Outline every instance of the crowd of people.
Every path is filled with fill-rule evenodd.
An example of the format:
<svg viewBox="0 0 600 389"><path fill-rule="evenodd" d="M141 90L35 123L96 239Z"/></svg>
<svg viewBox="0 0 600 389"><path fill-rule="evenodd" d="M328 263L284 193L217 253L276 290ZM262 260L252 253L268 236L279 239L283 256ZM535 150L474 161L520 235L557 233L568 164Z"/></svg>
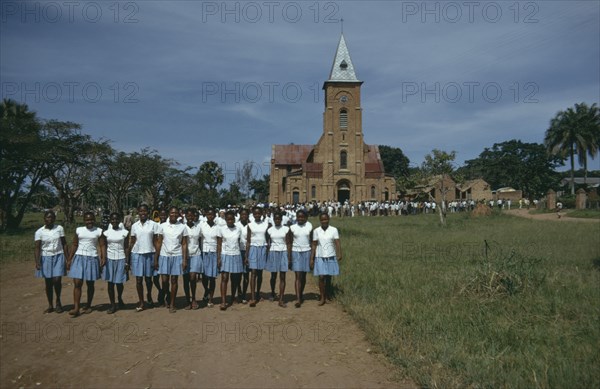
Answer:
<svg viewBox="0 0 600 389"><path fill-rule="evenodd" d="M84 212L83 218L84 225L76 228L71 247L67 246L63 227L56 224L56 214L51 210L44 212L44 225L35 232L35 258L36 276L45 280L48 307L43 313L63 312L61 296L62 288L61 277L67 275L73 279L73 308L68 313L74 317L92 312L96 280L101 278L107 282L110 308L106 312L112 314L125 307L123 300L124 286L130 275L134 277L138 301L135 308L136 313L155 307L166 307L175 314L180 275L183 279L186 310L199 309L202 302L208 307L212 307L218 277L220 277L220 309L225 310L234 303L247 304L254 308L261 299L261 289L264 270L271 272L269 301L277 300L280 307L285 307L286 274L289 269L295 273L295 307L300 308L304 302L305 275L310 272L319 277L320 307L330 298L331 277L338 274L342 255L338 229L329 225L330 215L326 212L319 215L320 226L314 228L308 220L309 214L306 208L273 210L268 207L254 206L251 211L244 208L199 211L195 208L181 210L175 206L151 212L145 204L137 208L137 221L130 212L124 219L119 213L110 213L97 226L95 212ZM198 282L202 284L204 292L201 302L197 297ZM84 281L86 286L86 304L81 304ZM276 284L279 277L279 288L276 294ZM153 288L157 291L155 302Z"/></svg>

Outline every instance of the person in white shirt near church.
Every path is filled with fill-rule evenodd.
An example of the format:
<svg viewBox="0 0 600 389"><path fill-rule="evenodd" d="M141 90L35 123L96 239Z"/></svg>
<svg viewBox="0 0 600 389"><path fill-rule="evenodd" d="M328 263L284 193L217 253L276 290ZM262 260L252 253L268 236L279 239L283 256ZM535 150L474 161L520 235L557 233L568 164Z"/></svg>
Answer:
<svg viewBox="0 0 600 389"><path fill-rule="evenodd" d="M161 276L163 292L169 290L170 284L170 300L167 304L170 313L176 313L175 302L176 296L178 289L178 276L183 274L188 267L188 249L187 251L188 235L186 225L178 221L179 211L177 207L173 206L169 208L169 216L168 220L160 225L157 248L159 249L155 256L155 267Z"/></svg>
<svg viewBox="0 0 600 389"><path fill-rule="evenodd" d="M270 281L271 293L270 301L274 301L275 297L275 290L277 275L279 271L279 280L280 284L279 291L279 307L286 307L284 300L284 296L286 284L286 272L291 266L291 247L289 237L289 227L282 225L283 216L281 212L276 212L273 218L274 222L274 226L270 226L267 230L267 235L268 255L265 269L271 273Z"/></svg>
<svg viewBox="0 0 600 389"><path fill-rule="evenodd" d="M306 275L310 270L311 241L313 226L308 220L308 213L302 209L297 211L296 216L297 223L290 227L290 240L292 265L292 269L295 273L295 285L296 301L294 305L296 308L300 308L303 301L303 294L306 283Z"/></svg>
<svg viewBox="0 0 600 389"><path fill-rule="evenodd" d="M342 254L338 230L334 227L329 225L329 218L328 214L321 214L319 218L321 226L316 228L313 232L310 266L314 271L314 275L319 277L320 300L318 305L321 306L325 304L327 299L331 299L331 277L335 275L339 275L339 263L342 259Z"/></svg>
<svg viewBox="0 0 600 389"><path fill-rule="evenodd" d="M108 282L108 293L111 306L107 312L109 314L115 313L117 309L117 305L115 301L115 285L116 285L118 296L118 306L120 309L124 308L124 303L122 297L126 275L129 269L129 260L126 260L126 254L128 251L129 235L129 231L123 227L120 227L120 215L114 211L110 216L110 223L113 227L103 232L103 238L105 242L104 248L106 261L102 270L102 276L104 280Z"/></svg>
<svg viewBox="0 0 600 389"><path fill-rule="evenodd" d="M82 313L87 314L92 312L92 305L95 289L95 281L100 278L100 269L104 264L104 240L100 239L103 231L99 227L95 226L95 214L89 211L84 213L84 219L85 227L77 227L73 240L69 258L66 265L69 277L73 278L74 286L74 308L68 313L75 317L80 316L80 302L81 298L83 281L86 281L87 291L87 305L83 308Z"/></svg>
<svg viewBox="0 0 600 389"><path fill-rule="evenodd" d="M62 313L63 311L61 299L61 294L62 286L61 277L65 275L65 255L68 256L68 250L63 227L55 224L56 218L54 211L49 210L44 213L44 225L36 231L34 236L35 246L35 262L36 270L35 275L39 278L44 278L46 295L48 300L48 307L43 313L49 313L53 312ZM53 294L56 294L56 308L53 304Z"/></svg>
<svg viewBox="0 0 600 389"><path fill-rule="evenodd" d="M158 279L158 273L154 269L154 258L156 251L156 247L160 225L149 218L149 210L147 205L143 204L138 207L139 220L134 223L131 228L130 245L130 263L132 272L136 279L136 288L138 296L138 304L136 308L137 313L144 310L143 283L145 281L147 292L147 300L149 307L153 307L152 291L153 281L158 291L158 304L164 304L165 298Z"/></svg>
<svg viewBox="0 0 600 389"><path fill-rule="evenodd" d="M188 250L189 266L188 271L184 273L184 288L186 295L186 299L187 305L185 309L197 309L199 308L196 297L197 282L202 273L203 269L202 253L200 245L201 229L200 223L198 223L199 214L196 208L192 208L186 211L186 226L188 234ZM188 284L186 289L186 283Z"/></svg>
<svg viewBox="0 0 600 389"><path fill-rule="evenodd" d="M206 301L209 308L214 306L213 301L214 293L216 285L216 278L218 274L217 257L216 253L217 247L217 235L219 227L215 221L215 212L212 208L205 212L206 221L201 223L202 254L203 264L203 268L202 283L205 289L203 301Z"/></svg>
<svg viewBox="0 0 600 389"><path fill-rule="evenodd" d="M241 279L241 275L244 271L244 265L240 248L240 243L242 232L239 226L235 224L235 214L232 210L228 210L225 215L226 226L219 227L217 235L217 265L221 273L221 283L220 287L221 295L221 300L220 309L225 310L235 302L235 295L238 290ZM227 305L226 298L229 275L231 275L231 303Z"/></svg>
<svg viewBox="0 0 600 389"><path fill-rule="evenodd" d="M246 263L249 267L251 272L250 283L250 298L249 307L255 307L258 300L260 300L260 293L262 282L262 277L263 271L266 265L267 249L266 232L269 226L268 222L263 219L263 209L259 207L255 206L253 210L254 221L250 222L247 227L246 258Z"/></svg>

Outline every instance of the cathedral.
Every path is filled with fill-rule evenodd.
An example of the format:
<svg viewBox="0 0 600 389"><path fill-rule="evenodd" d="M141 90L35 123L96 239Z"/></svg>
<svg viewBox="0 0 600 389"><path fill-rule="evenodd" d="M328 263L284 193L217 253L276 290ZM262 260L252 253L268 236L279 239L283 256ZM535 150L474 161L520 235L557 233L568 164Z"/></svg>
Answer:
<svg viewBox="0 0 600 389"><path fill-rule="evenodd" d="M329 77L324 83L325 104L323 116L323 131L316 145L273 145L270 172L270 190L269 201L280 204L330 200L342 202L349 201L355 203L363 201L387 201L396 199L396 183L393 177L385 174L384 168L377 145L368 145L364 142L362 127L362 111L360 93L362 82L358 80L343 34L340 38Z"/></svg>

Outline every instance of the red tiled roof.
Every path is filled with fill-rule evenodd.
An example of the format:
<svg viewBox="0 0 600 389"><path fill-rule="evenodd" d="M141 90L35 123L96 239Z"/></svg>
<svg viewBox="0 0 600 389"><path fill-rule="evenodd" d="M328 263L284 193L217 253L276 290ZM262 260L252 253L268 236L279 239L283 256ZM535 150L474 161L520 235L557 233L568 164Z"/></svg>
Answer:
<svg viewBox="0 0 600 389"><path fill-rule="evenodd" d="M309 154L315 146L313 145L290 145L272 145L272 158L274 161L275 165L302 165L306 160Z"/></svg>
<svg viewBox="0 0 600 389"><path fill-rule="evenodd" d="M365 178L379 178L384 176L384 167L380 157L379 150L377 145L367 145L368 151L365 163Z"/></svg>

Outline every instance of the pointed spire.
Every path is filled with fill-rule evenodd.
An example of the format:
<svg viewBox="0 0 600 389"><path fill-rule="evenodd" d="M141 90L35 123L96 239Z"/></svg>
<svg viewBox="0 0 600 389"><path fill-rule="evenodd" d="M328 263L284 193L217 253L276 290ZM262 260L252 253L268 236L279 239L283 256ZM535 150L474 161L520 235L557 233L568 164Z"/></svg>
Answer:
<svg viewBox="0 0 600 389"><path fill-rule="evenodd" d="M356 76L352 61L342 32L333 63L328 82L359 82Z"/></svg>

